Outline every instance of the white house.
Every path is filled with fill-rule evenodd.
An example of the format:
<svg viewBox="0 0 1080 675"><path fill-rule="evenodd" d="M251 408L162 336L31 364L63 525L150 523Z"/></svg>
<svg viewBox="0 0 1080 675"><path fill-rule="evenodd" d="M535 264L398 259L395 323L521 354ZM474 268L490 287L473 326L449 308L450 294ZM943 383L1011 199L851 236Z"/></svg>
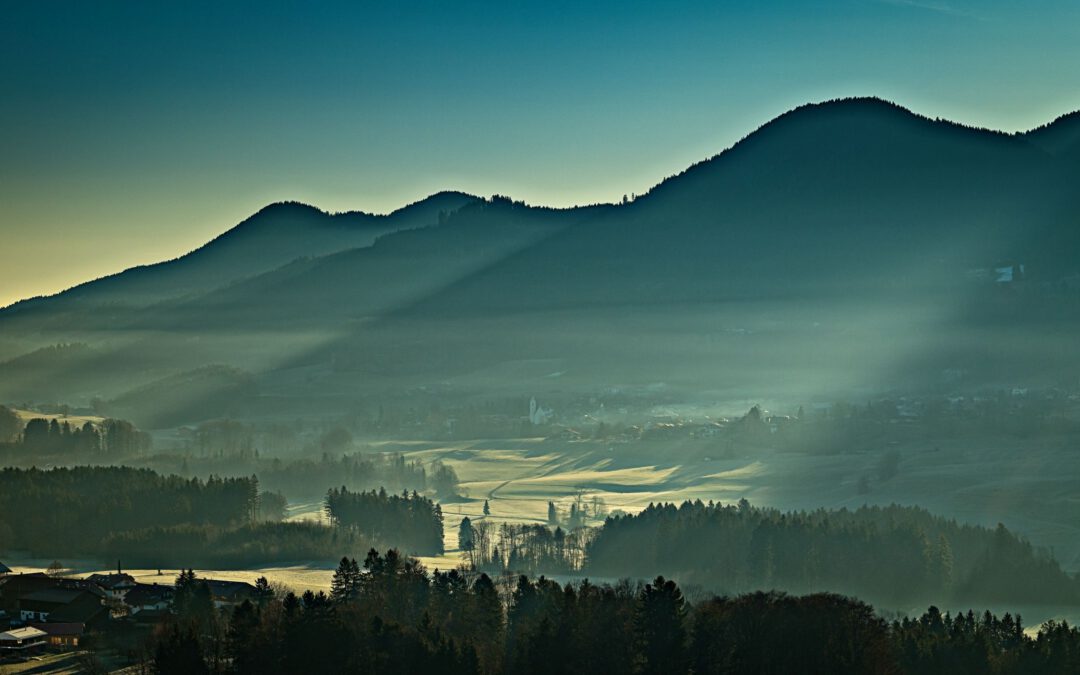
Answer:
<svg viewBox="0 0 1080 675"><path fill-rule="evenodd" d="M44 646L46 644L47 632L31 627L23 627L0 633L0 653L10 653L21 652Z"/></svg>

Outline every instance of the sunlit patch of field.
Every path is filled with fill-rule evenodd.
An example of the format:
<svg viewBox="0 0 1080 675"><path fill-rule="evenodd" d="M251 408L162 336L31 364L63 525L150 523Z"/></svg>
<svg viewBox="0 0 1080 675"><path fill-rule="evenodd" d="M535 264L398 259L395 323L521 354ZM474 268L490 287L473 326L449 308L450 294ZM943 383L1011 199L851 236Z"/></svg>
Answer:
<svg viewBox="0 0 1080 675"><path fill-rule="evenodd" d="M905 504L922 506L935 514L993 528L999 521L1041 546L1052 547L1067 571L1080 570L1080 546L1076 545L1080 504L1070 483L1060 478L1080 472L1080 455L1065 452L1053 443L1003 441L971 447L961 442L912 443L895 447L901 458L897 475L884 480L877 477L881 450L830 454L789 453L763 449L739 458L717 459L679 452L676 448L612 447L602 443L547 443L515 440L506 442L460 443L438 447L429 444L402 450L409 459L442 460L456 469L466 500L441 503L446 517L447 551L456 549L456 529L462 517L483 521L483 500L490 500L489 522L546 522L549 500L565 513L576 498L590 506L595 497L609 510L637 511L653 503L698 500L733 504L744 497L756 505L788 510L856 508L864 504ZM869 477L869 490L858 487L862 477ZM588 524L599 525L602 519L592 517Z"/></svg>
<svg viewBox="0 0 1080 675"><path fill-rule="evenodd" d="M293 503L289 503L286 508L285 520L289 522L317 522L323 524L329 524L329 520L324 509L324 501L309 501Z"/></svg>
<svg viewBox="0 0 1080 675"><path fill-rule="evenodd" d="M329 591L333 568L329 563L312 561L311 563L286 566L271 566L242 570L215 570L195 569L196 575L201 578L231 581L241 581L254 584L259 577L265 576L269 581L284 585L297 592L308 590L317 591L322 590ZM131 575L138 583L172 585L181 570L165 568L159 569L125 569L124 572ZM64 575L74 578L84 578L92 574L116 572L116 568L103 568L100 562L86 561L65 562L70 568L70 573ZM15 574L45 572L51 561L37 560L25 560L9 566Z"/></svg>
<svg viewBox="0 0 1080 675"><path fill-rule="evenodd" d="M758 477L764 474L767 470L766 465L760 461L755 461L737 468L709 474L702 478L709 479L738 480Z"/></svg>
<svg viewBox="0 0 1080 675"><path fill-rule="evenodd" d="M680 464L629 466L606 453L559 452L537 442L514 442L511 447L496 448L465 443L405 452L407 458L428 462L438 459L453 467L461 480L461 492L468 497L460 501L442 501L446 524L446 547L449 557L457 558L457 527L466 515L474 522L547 523L548 501L554 502L564 517L575 500L585 504L589 514L587 525L600 525L605 515L615 509L631 512L638 511L652 503L690 499L737 501L752 487L739 479L762 476L765 468L758 462L742 463L720 472L697 471ZM445 557L425 560L425 564L445 569L449 560ZM483 515L484 500L489 502L490 515ZM603 505L599 513L594 510L595 502Z"/></svg>
<svg viewBox="0 0 1080 675"><path fill-rule="evenodd" d="M463 498L440 501L445 524L445 555L420 558L428 569L450 570L462 562L457 536L459 524L466 515L475 523L547 523L548 501L554 502L564 519L572 502L579 501L589 509L586 525L599 526L610 511L636 512L652 503L698 500L733 504L744 497L756 505L781 509L856 508L864 504L906 504L922 506L938 515L993 527L999 520L1037 545L1054 547L1058 559L1069 572L1080 568L1077 519L1080 509L1074 483L1063 478L1080 472L1080 454L1063 452L1057 445L1004 441L996 447L971 448L962 443L913 444L896 448L901 455L898 473L886 481L876 478L880 451L817 455L761 450L736 458L716 459L670 449L585 443L560 444L533 439L507 441L387 443L373 444L375 450L402 452L408 460L442 460L457 471ZM327 590L336 561L300 561L296 564L245 570L196 570L203 576L252 582L261 575L299 590ZM287 519L326 522L321 500L289 504ZM136 570L141 582L171 583L178 570ZM43 571L52 560L25 562L4 560L17 571ZM71 563L81 575L103 570L104 562ZM863 476L871 477L869 491L861 492L858 483ZM594 501L604 505L599 514L592 512ZM490 505L490 514L483 513L485 499Z"/></svg>
<svg viewBox="0 0 1080 675"><path fill-rule="evenodd" d="M1033 446L1020 453L1010 443L999 448L969 449L959 445L902 447L899 473L885 482L876 477L879 452L814 455L763 450L748 457L724 459L679 456L680 461L657 466L655 453L638 465L628 451L599 444L569 444L564 448L548 443L516 440L501 442L396 445L409 459L442 460L456 469L465 499L440 501L445 518L445 556L421 558L428 569L452 569L462 561L456 535L461 519L467 515L474 523L547 523L547 503L552 500L564 516L576 499L590 508L587 524L597 526L603 522L591 510L594 498L605 504L601 516L614 510L635 512L653 503L699 500L733 504L744 497L756 505L783 509L856 508L864 504L916 504L943 516L992 527L1000 520L1038 545L1053 546L1067 569L1077 569L1077 560L1066 544L1075 539L1076 527L1061 519L1080 507L1065 508L1060 496L1075 495L1075 490L1055 483L1055 476L1075 475L1080 459L1062 460L1059 448ZM320 502L290 506L290 519L322 518ZM871 476L870 491L861 494L857 484L861 476ZM484 500L489 501L490 515L483 515Z"/></svg>
<svg viewBox="0 0 1080 675"><path fill-rule="evenodd" d="M61 425L66 421L72 428L82 426L87 422L97 425L104 421L105 418L99 416L85 415L70 415L41 413L33 411L18 409L13 410L20 419L23 425L32 419L38 418L50 421L54 419Z"/></svg>
<svg viewBox="0 0 1080 675"><path fill-rule="evenodd" d="M24 662L0 664L0 675L40 675L46 673L50 675L81 675L88 672L82 659L86 652L82 651L75 651L56 654L44 654L27 657Z"/></svg>

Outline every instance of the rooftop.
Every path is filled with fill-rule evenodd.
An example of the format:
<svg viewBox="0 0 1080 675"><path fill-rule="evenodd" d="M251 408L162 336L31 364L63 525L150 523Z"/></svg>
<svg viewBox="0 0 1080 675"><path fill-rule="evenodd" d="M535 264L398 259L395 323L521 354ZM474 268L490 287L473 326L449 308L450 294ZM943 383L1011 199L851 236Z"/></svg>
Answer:
<svg viewBox="0 0 1080 675"><path fill-rule="evenodd" d="M256 590L254 586L247 582L216 580L205 580L213 596L218 597L233 597L246 594L254 594Z"/></svg>
<svg viewBox="0 0 1080 675"><path fill-rule="evenodd" d="M72 602L85 592L79 589L61 588L47 588L23 595L20 599L20 603L27 602L65 604Z"/></svg>
<svg viewBox="0 0 1080 675"><path fill-rule="evenodd" d="M35 623L31 624L32 628L40 630L52 636L79 636L83 634L84 630L84 624L76 622L49 622L47 623Z"/></svg>
<svg viewBox="0 0 1080 675"><path fill-rule="evenodd" d="M138 584L126 594L124 601L130 605L151 604L171 598L175 590L170 586L154 584Z"/></svg>
<svg viewBox="0 0 1080 675"><path fill-rule="evenodd" d="M108 609L97 596L90 593L84 593L73 601L58 608L49 615L50 621L61 622L79 623L83 624L91 622L96 618L108 613Z"/></svg>
<svg viewBox="0 0 1080 675"><path fill-rule="evenodd" d="M14 642L45 637L47 633L39 629L32 627L23 627L0 633L0 642Z"/></svg>
<svg viewBox="0 0 1080 675"><path fill-rule="evenodd" d="M98 573L93 574L87 577L87 581L109 590L117 588L130 587L135 585L135 580L131 575L120 572L118 573L110 573L106 574Z"/></svg>

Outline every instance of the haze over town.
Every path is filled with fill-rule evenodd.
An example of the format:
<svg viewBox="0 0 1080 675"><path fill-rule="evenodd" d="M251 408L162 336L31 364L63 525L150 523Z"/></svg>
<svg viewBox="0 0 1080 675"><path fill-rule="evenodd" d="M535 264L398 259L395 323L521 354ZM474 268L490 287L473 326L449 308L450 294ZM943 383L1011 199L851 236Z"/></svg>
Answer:
<svg viewBox="0 0 1080 675"><path fill-rule="evenodd" d="M1080 352L1080 102L1073 69L1051 67L1077 55L1077 8L1053 2L1038 14L1001 3L854 2L681 5L677 11L629 7L337 6L13 6L0 43L0 80L13 95L0 120L0 456L0 672L251 673L454 672L469 673L1065 673L1080 670L1080 500Z"/></svg>

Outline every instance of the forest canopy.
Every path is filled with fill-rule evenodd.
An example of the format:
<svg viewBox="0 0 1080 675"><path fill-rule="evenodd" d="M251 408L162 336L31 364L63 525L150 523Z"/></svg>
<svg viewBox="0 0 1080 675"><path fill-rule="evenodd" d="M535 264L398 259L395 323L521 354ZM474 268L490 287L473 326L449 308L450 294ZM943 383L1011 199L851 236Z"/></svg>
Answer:
<svg viewBox="0 0 1080 675"><path fill-rule="evenodd" d="M963 673L1019 675L1075 672L1080 666L1080 630L1052 621L1029 637L1019 616L967 613L951 615L931 606L920 616L888 621L863 601L824 592L800 597L777 592L688 598L676 582L660 577L648 583L593 584L588 581L562 584L546 578L510 577L504 580L457 570L429 573L421 564L392 550L384 554L371 549L362 563L344 558L333 580L333 592L261 597L220 615L183 605L156 634L149 664L159 673L209 673L214 663L218 672L267 675L311 673L416 672L495 675L501 673L718 675L816 673L863 675L929 675Z"/></svg>

